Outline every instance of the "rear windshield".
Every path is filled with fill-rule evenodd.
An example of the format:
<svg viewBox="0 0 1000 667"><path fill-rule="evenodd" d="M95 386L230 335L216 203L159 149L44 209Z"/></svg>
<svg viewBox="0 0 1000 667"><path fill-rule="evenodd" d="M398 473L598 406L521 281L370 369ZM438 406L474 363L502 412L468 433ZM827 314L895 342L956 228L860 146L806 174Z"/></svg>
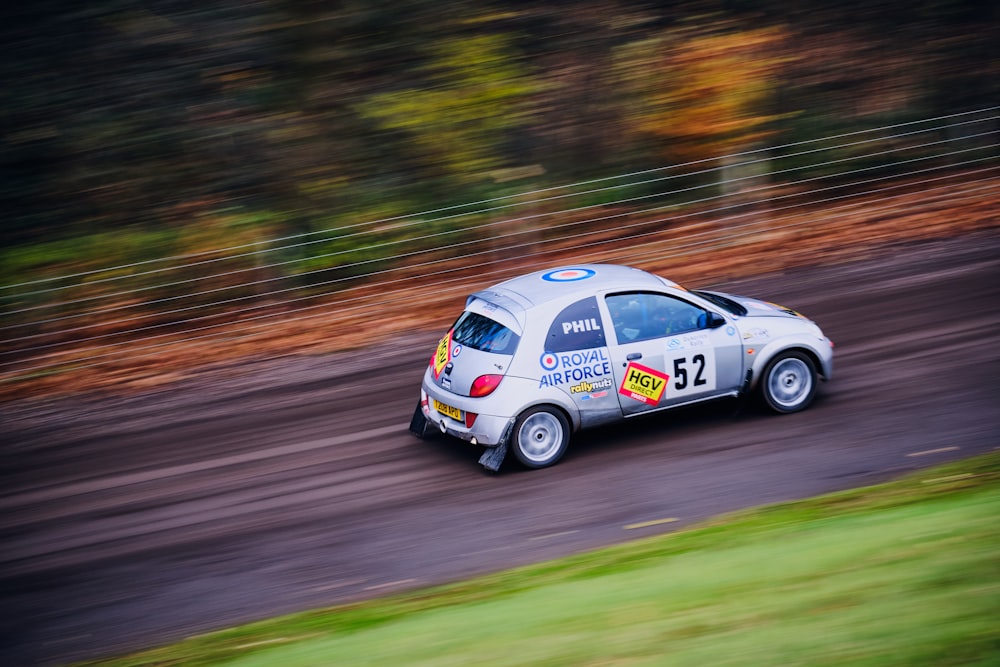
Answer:
<svg viewBox="0 0 1000 667"><path fill-rule="evenodd" d="M483 315L467 311L458 318L453 329L452 340L470 348L486 352L500 353L510 355L515 351L520 337L507 327Z"/></svg>

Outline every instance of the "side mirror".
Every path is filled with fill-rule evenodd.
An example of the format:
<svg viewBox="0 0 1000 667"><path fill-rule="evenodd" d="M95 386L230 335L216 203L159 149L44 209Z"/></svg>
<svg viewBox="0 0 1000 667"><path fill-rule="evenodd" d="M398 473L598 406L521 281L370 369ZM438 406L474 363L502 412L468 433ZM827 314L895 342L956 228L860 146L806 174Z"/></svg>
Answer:
<svg viewBox="0 0 1000 667"><path fill-rule="evenodd" d="M726 323L726 321L724 317L718 313L714 312L709 312L707 322L707 328L711 329L715 329L720 327Z"/></svg>

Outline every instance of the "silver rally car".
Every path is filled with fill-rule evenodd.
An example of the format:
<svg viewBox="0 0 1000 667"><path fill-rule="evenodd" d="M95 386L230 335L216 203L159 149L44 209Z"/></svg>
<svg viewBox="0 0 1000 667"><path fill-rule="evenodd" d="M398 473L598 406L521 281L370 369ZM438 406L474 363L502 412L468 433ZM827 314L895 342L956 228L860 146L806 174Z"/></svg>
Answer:
<svg viewBox="0 0 1000 667"><path fill-rule="evenodd" d="M703 401L757 392L769 408L782 414L802 410L812 402L819 380L832 378L834 345L814 322L787 308L759 300L706 291L690 291L673 282L637 269L615 265L586 264L527 274L470 295L464 311L440 341L423 376L420 399L409 429L422 438L436 430L487 448L479 463L496 472L510 449L522 465L537 469L555 464L565 453L572 433L585 428Z"/></svg>

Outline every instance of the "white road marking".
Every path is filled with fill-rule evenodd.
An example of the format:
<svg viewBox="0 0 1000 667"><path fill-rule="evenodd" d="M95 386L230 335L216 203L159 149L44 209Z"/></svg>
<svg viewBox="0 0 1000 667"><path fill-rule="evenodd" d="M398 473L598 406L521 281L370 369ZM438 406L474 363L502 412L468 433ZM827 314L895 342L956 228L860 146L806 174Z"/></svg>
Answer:
<svg viewBox="0 0 1000 667"><path fill-rule="evenodd" d="M568 530L570 531L565 531L543 535L529 538L529 541L538 541L556 538L580 532L579 530Z"/></svg>
<svg viewBox="0 0 1000 667"><path fill-rule="evenodd" d="M342 588L350 586L354 586L366 583L368 579L355 579L351 580L346 580L315 587L311 590L320 592Z"/></svg>
<svg viewBox="0 0 1000 667"><path fill-rule="evenodd" d="M916 457L959 450L961 448L957 446L949 446L940 448L922 451L918 452L914 452L906 454L907 457Z"/></svg>
<svg viewBox="0 0 1000 667"><path fill-rule="evenodd" d="M411 579L406 579L383 583L365 587L364 590L369 591L379 590L383 589L408 585L417 582L417 579Z"/></svg>
<svg viewBox="0 0 1000 667"><path fill-rule="evenodd" d="M679 518L669 517L670 518L665 518L630 524L624 526L624 530L630 530L666 524L673 523L679 521Z"/></svg>

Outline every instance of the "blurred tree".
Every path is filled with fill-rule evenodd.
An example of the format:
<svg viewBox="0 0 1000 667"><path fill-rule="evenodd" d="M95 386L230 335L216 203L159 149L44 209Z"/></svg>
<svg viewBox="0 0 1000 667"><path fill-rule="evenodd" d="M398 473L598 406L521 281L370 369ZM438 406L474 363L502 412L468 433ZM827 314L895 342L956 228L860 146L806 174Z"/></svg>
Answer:
<svg viewBox="0 0 1000 667"><path fill-rule="evenodd" d="M510 30L519 35L519 46L531 59L543 84L536 94L527 152L555 176L554 181L564 183L606 175L611 170L630 171L640 165L659 166L662 156L644 146L628 143L620 118L629 108L630 100L623 95L621 83L613 65L615 50L623 44L644 37L650 30L663 29L672 23L676 11L650 6L646 3L623 3L616 0L592 0L585 3L562 1L521 6L521 12L508 19Z"/></svg>
<svg viewBox="0 0 1000 667"><path fill-rule="evenodd" d="M155 232L161 254L182 250L190 226L224 230L218 219L241 219L267 236L335 228L345 220L364 220L453 204L529 186L528 178L498 186L485 177L498 168L542 164L550 184L738 152L779 130L788 142L997 104L1000 5L966 0L803 2L686 0L678 4L643 0L484 0L343 0L333 3L292 0L165 0L84 2L37 0L4 7L0 30L7 51L0 65L0 156L3 247L11 248L94 233Z"/></svg>
<svg viewBox="0 0 1000 667"><path fill-rule="evenodd" d="M422 71L424 78L422 85L372 95L358 108L362 115L376 120L381 129L404 132L412 155L431 170L437 170L456 183L467 185L481 181L493 170L511 165L504 146L529 118L528 109L530 97L539 87L510 46L510 40L503 35L481 34L449 38L433 47L431 60Z"/></svg>
<svg viewBox="0 0 1000 667"><path fill-rule="evenodd" d="M653 139L655 148L673 162L699 161L739 152L768 136L772 131L768 126L777 118L771 112L785 58L779 54L785 34L775 27L750 31L711 33L679 38L672 34L630 43L620 49L616 69L631 101L630 110L623 119L639 136Z"/></svg>
<svg viewBox="0 0 1000 667"><path fill-rule="evenodd" d="M256 91L268 85L266 40L260 26L269 18L258 3L216 3L210 9L193 2L151 2L140 6L122 1L90 6L51 1L38 12L25 11L17 22L6 27L19 55L8 64L10 104L6 106L7 119L26 128L48 127L45 154L51 155L45 179L31 188L60 223L42 234L80 233L93 226L124 228L175 221L177 209L196 202L258 201L267 190L268 164L258 158L264 133L258 131L267 118L258 109Z"/></svg>

